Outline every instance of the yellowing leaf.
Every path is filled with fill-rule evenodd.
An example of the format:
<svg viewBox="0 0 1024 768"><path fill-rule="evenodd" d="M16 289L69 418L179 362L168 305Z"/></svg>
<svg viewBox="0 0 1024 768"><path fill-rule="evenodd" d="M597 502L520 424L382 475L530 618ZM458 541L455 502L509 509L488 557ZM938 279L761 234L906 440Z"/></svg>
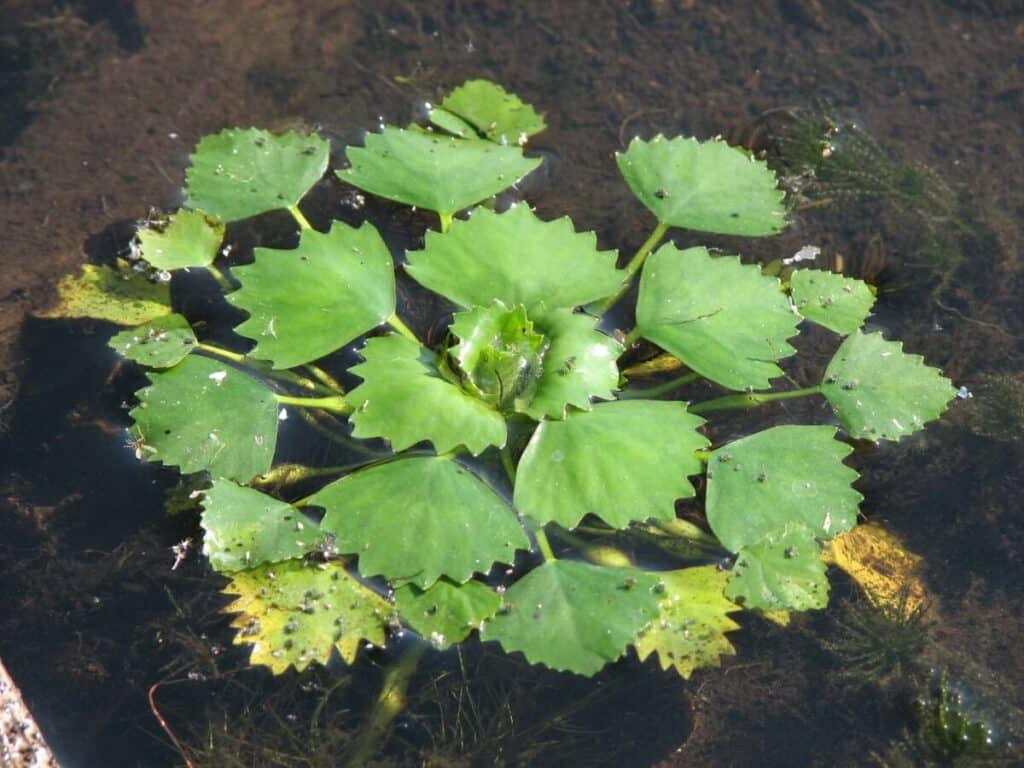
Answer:
<svg viewBox="0 0 1024 768"><path fill-rule="evenodd" d="M224 609L224 613L238 613L231 625L239 631L234 640L236 645L252 644L250 663L266 666L275 674L281 674L293 665L300 671L313 662L326 663L335 648L346 663L353 663L362 641L382 646L393 608L385 599L362 584L335 562L323 567L299 561L289 561L234 573L224 592L238 597Z"/></svg>
<svg viewBox="0 0 1024 768"><path fill-rule="evenodd" d="M665 586L663 598L659 604L659 615L650 626L642 632L635 644L641 662L656 651L662 670L673 668L684 678L689 678L696 669L719 666L721 655L732 655L736 652L725 634L740 627L726 614L742 610L723 595L730 574L712 565L677 570L658 574Z"/></svg>
<svg viewBox="0 0 1024 768"><path fill-rule="evenodd" d="M58 301L55 306L35 313L38 317L54 319L59 318L90 318L107 321L126 326L134 326L171 313L169 286L165 283L153 283L143 275L135 272L116 270L110 267L86 264L82 268L82 276L66 275L57 283Z"/></svg>

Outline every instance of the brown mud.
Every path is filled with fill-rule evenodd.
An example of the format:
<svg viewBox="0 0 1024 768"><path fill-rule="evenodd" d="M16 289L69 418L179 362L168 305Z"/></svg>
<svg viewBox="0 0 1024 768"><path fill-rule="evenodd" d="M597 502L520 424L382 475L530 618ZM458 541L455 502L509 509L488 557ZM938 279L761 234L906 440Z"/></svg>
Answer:
<svg viewBox="0 0 1024 768"><path fill-rule="evenodd" d="M580 229L596 229L603 245L629 252L645 239L652 223L619 178L611 155L635 135L690 133L764 148L770 129L765 117L819 105L870 134L894 163L923 163L947 183L965 226L941 238L941 253L922 240L923 219L881 200L840 201L798 210L787 232L759 243L676 233L677 242L711 242L762 262L789 255L806 243L820 244L827 259L881 284L877 323L979 394L994 376L1024 377L1024 191L1018 176L1024 165L1024 13L1016 3L867 0L460 2L281 0L72 2L56 13L49 2L8 2L0 26L0 60L8 62L0 159L0 422L7 429L0 455L0 653L54 747L78 766L181 764L146 703L151 687L195 750L230 729L248 744L283 726L256 765L328 765L334 746L324 725L303 731L298 725L342 672L276 681L243 672L213 590L218 586L194 554L173 572L170 546L195 532L194 518L162 515L167 474L133 463L123 442L121 401L141 382L138 374L118 369L104 345L109 326L37 321L28 315L51 301L56 280L84 262L126 248L132 220L177 204L188 153L199 136L228 125L311 125L340 142L355 141L379 120L408 121L422 105L468 77L492 77L546 113L550 129L530 143L547 161L522 192L546 219L568 213ZM844 679L822 641L838 632L834 611L857 598L853 586L837 579L828 613L797 617L787 629L750 619L735 639L738 655L684 683L664 682L644 666L635 685L659 714L642 723L615 732L615 705L641 711L643 704L627 694L630 675L613 669L598 682L619 696L572 711L566 701L531 709L529 691L551 698L562 682L481 655L480 668L498 680L485 691L435 687L455 674L441 663L418 680L437 700L467 695L528 723L521 731L494 717L484 726L436 727L437 706L421 700L394 740L395 765L542 764L574 744L581 765L603 728L636 751L618 755L616 765L848 766L882 764L914 720L905 695ZM1024 706L1024 517L1024 452L1021 429L979 429L986 402L978 398L904 445L857 448L864 515L896 531L924 560L941 622L931 630L940 663L981 668L979 685L1009 713ZM333 708L357 707L374 683L373 658ZM827 361L830 338L811 332L801 344L810 371ZM818 405L773 406L753 420L820 418ZM284 762L284 751L308 746L318 733L325 762ZM341 740L354 721L341 718L331 731Z"/></svg>

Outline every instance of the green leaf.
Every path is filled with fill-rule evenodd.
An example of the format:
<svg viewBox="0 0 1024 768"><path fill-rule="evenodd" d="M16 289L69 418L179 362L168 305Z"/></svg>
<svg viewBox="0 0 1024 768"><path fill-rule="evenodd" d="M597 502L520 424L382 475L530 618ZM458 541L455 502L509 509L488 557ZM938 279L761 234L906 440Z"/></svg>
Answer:
<svg viewBox="0 0 1024 768"><path fill-rule="evenodd" d="M213 476L244 482L269 470L273 458L277 436L277 404L272 392L261 382L234 368L202 356L188 356L175 367L161 373L150 373L151 385L136 392L141 403L129 413L135 422L132 431L146 460L178 466L183 474L206 470Z"/></svg>
<svg viewBox="0 0 1024 768"><path fill-rule="evenodd" d="M657 344L703 376L725 387L735 390L770 388L770 379L781 375L782 371L773 361L792 355L796 351L786 341L797 332L799 316L794 312L787 296L781 291L778 278L765 276L755 265L743 265L736 256L712 257L703 246L680 251L669 242L649 257L643 267L637 309L637 327L643 337Z"/></svg>
<svg viewBox="0 0 1024 768"><path fill-rule="evenodd" d="M367 135L364 147L349 147L346 151L351 168L337 172L342 180L373 194L402 203L450 215L492 196L516 183L540 164L540 160L524 158L520 149L479 141L468 141L386 126L380 133Z"/></svg>
<svg viewBox="0 0 1024 768"><path fill-rule="evenodd" d="M543 119L533 108L500 86L487 80L478 79L468 81L455 89L442 101L441 107L469 123L490 140L500 144L525 144L529 137L544 130L546 126Z"/></svg>
<svg viewBox="0 0 1024 768"><path fill-rule="evenodd" d="M499 300L486 307L479 307L454 315L449 331L461 340L448 352L460 370L463 388L489 405L503 412L511 411L514 405L518 411L533 398L542 370L541 362L549 343L543 334L537 333L522 306L510 309Z"/></svg>
<svg viewBox="0 0 1024 768"><path fill-rule="evenodd" d="M301 671L314 662L326 664L335 648L346 663L353 664L362 641L379 646L384 644L386 631L393 609L385 599L362 584L334 561L323 565L294 560L233 573L224 593L237 597L223 612L240 614L232 620L232 627L239 630L234 640L237 645L252 644L250 663L266 666L275 674L281 674L293 665Z"/></svg>
<svg viewBox="0 0 1024 768"><path fill-rule="evenodd" d="M548 222L541 220L524 204L518 204L499 214L483 208L475 209L468 220L455 220L448 233L427 232L424 250L408 252L408 273L421 284L464 307L487 306L497 299L509 306L524 305L529 313L541 302L549 309L577 307L616 293L624 282L625 272L615 268L615 251L598 251L594 232L577 233L567 217Z"/></svg>
<svg viewBox="0 0 1024 768"><path fill-rule="evenodd" d="M534 314L536 327L551 343L544 355L541 375L532 399L520 410L538 421L543 418L564 419L570 406L584 410L592 409L591 398L611 399L620 379L616 361L623 348L619 342L596 329L596 319L586 314L574 313L568 309L555 309Z"/></svg>
<svg viewBox="0 0 1024 768"><path fill-rule="evenodd" d="M633 400L598 404L589 412L571 412L564 421L544 421L537 428L519 462L514 497L516 508L540 525L553 522L572 530L586 514L594 514L615 528L625 528L630 522L651 519L669 520L675 517L675 499L692 497L696 493L687 476L700 473L703 465L693 453L708 443L696 430L704 421L686 410L686 405L678 402Z"/></svg>
<svg viewBox="0 0 1024 768"><path fill-rule="evenodd" d="M468 138L472 139L478 136L476 129L469 123L458 116L440 107L432 107L428 112L428 118L433 125L459 138ZM412 125L409 129L413 129Z"/></svg>
<svg viewBox="0 0 1024 768"><path fill-rule="evenodd" d="M656 652L663 671L673 667L681 677L688 679L696 669L720 666L721 655L732 655L736 652L725 634L740 628L727 614L741 609L725 597L723 592L729 579L729 573L721 570L715 564L656 573L665 587L659 607L659 618L640 634L635 644L641 662Z"/></svg>
<svg viewBox="0 0 1024 768"><path fill-rule="evenodd" d="M240 289L228 295L228 301L249 313L250 317L236 328L237 333L259 342L249 354L254 358L271 360L275 368L289 368L323 357L387 320L395 312L395 282L390 252L373 226L366 222L357 229L335 221L327 234L305 229L295 250L255 249L255 264L232 269L242 284Z"/></svg>
<svg viewBox="0 0 1024 768"><path fill-rule="evenodd" d="M187 320L182 315L172 314L156 318L145 324L120 332L110 339L109 346L123 356L145 366L153 368L168 368L174 366L187 356L196 344L197 340Z"/></svg>
<svg viewBox="0 0 1024 768"><path fill-rule="evenodd" d="M498 641L506 652L521 651L531 663L584 675L593 675L608 662L618 659L638 634L658 613L657 579L652 575L630 568L609 568L565 560L552 560L544 563L511 586L505 594L503 610L483 628L482 639Z"/></svg>
<svg viewBox="0 0 1024 768"><path fill-rule="evenodd" d="M37 317L53 319L62 318L92 318L126 326L135 326L153 319L171 314L169 284L162 282L153 283L145 275L127 270L117 270L110 267L84 264L81 276L64 275L57 284L58 302L53 306L35 313Z"/></svg>
<svg viewBox="0 0 1024 768"><path fill-rule="evenodd" d="M791 295L796 308L804 317L837 333L844 335L852 333L862 325L874 303L875 297L869 286L863 281L826 271L806 269L795 271L790 279Z"/></svg>
<svg viewBox="0 0 1024 768"><path fill-rule="evenodd" d="M225 226L223 222L201 211L180 210L174 214L155 223L151 222L137 231L141 256L153 267L164 270L195 267L206 267L213 263L224 236Z"/></svg>
<svg viewBox="0 0 1024 768"><path fill-rule="evenodd" d="M745 150L731 147L721 141L701 142L695 139L678 137L670 140L660 135L649 141L634 138L625 153L617 153L616 158L621 173L637 198L665 225L716 233L753 236L774 234L786 226L783 191L776 187L776 179L765 162L756 160Z"/></svg>
<svg viewBox="0 0 1024 768"><path fill-rule="evenodd" d="M843 427L851 437L877 441L883 439L894 440L922 429L925 423L939 417L955 394L954 388L938 369L925 365L921 356L903 353L901 342L886 341L880 333L865 334L857 331L846 338L835 354L825 373L821 390L834 409Z"/></svg>
<svg viewBox="0 0 1024 768"><path fill-rule="evenodd" d="M365 361L349 370L365 380L346 397L355 409L350 418L354 426L353 436L361 438L381 437L390 441L394 451L398 452L424 440L431 441L437 453L446 453L463 444L475 456L491 445L502 447L506 440L506 427L503 417L481 401L440 377L434 353L404 337L392 334L368 339L361 353Z"/></svg>
<svg viewBox="0 0 1024 768"><path fill-rule="evenodd" d="M240 571L257 566L301 557L315 548L324 537L316 524L289 504L250 488L237 485L229 481L217 479L204 494L202 503L203 553L208 556L213 567L220 572Z"/></svg>
<svg viewBox="0 0 1024 768"><path fill-rule="evenodd" d="M850 446L835 439L835 427L788 425L770 428L725 445L712 453L708 462L708 481L705 506L709 526L724 546L733 553L795 522L802 523L820 539L826 540L855 526L861 495L850 486L858 478L858 473L841 462L854 450Z"/></svg>
<svg viewBox="0 0 1024 768"><path fill-rule="evenodd" d="M263 130L251 129L228 129L201 139L191 159L191 165L186 174L186 206L218 216L228 222L251 217L267 211L295 206L323 175L327 167L330 147L328 142L316 135L304 136L294 132L278 136Z"/></svg>
<svg viewBox="0 0 1024 768"><path fill-rule="evenodd" d="M513 510L482 481L450 459L438 457L417 457L402 459L361 470L332 483L309 498L306 503L326 509L320 529L336 534L339 552L359 554L359 572L366 576L382 575L390 580L408 580L425 589L443 575L457 582L465 582L476 572L487 572L494 562L512 562L516 549L529 549L529 543Z"/></svg>
<svg viewBox="0 0 1024 768"><path fill-rule="evenodd" d="M413 585L408 585L395 590L396 607L404 620L417 632L440 651L464 640L472 630L481 628L484 622L493 617L500 607L501 599L498 594L479 581L472 580L460 585L442 578L425 591Z"/></svg>
<svg viewBox="0 0 1024 768"><path fill-rule="evenodd" d="M827 605L829 588L820 547L813 532L801 524L793 524L741 549L725 592L726 597L747 609L757 609L765 611L821 609Z"/></svg>

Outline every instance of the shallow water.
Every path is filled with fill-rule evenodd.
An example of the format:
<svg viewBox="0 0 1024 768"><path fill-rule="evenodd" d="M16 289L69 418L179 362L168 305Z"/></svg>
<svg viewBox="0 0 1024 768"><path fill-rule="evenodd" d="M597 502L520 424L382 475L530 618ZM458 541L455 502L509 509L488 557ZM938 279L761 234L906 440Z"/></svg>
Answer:
<svg viewBox="0 0 1024 768"><path fill-rule="evenodd" d="M765 262L816 243L833 263L880 284L875 324L975 393L937 425L895 446L858 445L851 462L861 473L862 511L923 556L936 619L925 652L929 662L953 671L971 699L1010 735L1024 706L1024 530L1019 503L1024 485L1024 441L1009 412L986 416L985 406L1008 399L996 377L1020 382L1024 365L1021 262L1024 194L1012 169L1021 169L1023 16L1016 4L789 0L753 4L692 2L404 3L254 2L240 15L234 3L166 4L122 1L71 4L59 18L46 3L11 3L0 24L5 112L0 178L4 187L0 342L4 388L0 522L0 653L66 767L182 765L181 757L154 716L147 695L198 765L328 765L348 741L393 649L368 653L357 666L273 677L248 669L222 614L221 582L194 553L175 570L170 546L197 533L195 512L164 513L174 474L136 461L125 441L125 401L144 379L106 348L110 325L21 318L47 301L55 278L87 259L107 259L128 243L132 220L176 203L188 151L199 136L227 125L317 125L340 146L379 121L408 121L425 102L469 77L490 76L546 112L550 129L531 143L547 161L522 192L546 219L568 213L580 229L595 229L602 245L632 252L652 225L620 180L610 156L634 135L687 133L768 148L793 110L822 109L874 138L889 166L922 162L948 184L961 226L951 233L934 224L936 202L834 197L831 204L799 210L785 234L758 242L675 233L676 243L710 242ZM414 695L381 759L394 765L843 765L918 764L907 746L916 728L912 691L888 681L852 677L828 645L845 635L857 589L836 575L830 608L781 627L748 617L734 639L738 654L685 683L629 657L591 681L534 669L485 645L427 657L413 684ZM789 404L719 422L716 442L763 424L822 418L814 405ZM369 212L396 248L408 244L425 219L379 204ZM192 318L222 312L198 283L177 294ZM285 244L272 218L237 235L241 246ZM827 362L828 338L804 333L800 357L811 371ZM352 217L328 185L316 191L310 215ZM340 458L296 429L288 443L299 459ZM412 317L427 332L437 306L414 304Z"/></svg>

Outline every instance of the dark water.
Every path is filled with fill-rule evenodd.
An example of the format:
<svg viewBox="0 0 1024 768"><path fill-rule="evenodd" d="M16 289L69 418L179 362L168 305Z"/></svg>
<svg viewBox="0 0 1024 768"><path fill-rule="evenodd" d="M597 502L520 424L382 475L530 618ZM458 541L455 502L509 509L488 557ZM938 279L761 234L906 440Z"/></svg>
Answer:
<svg viewBox="0 0 1024 768"><path fill-rule="evenodd" d="M835 148L859 158L884 193L843 194L824 183L780 237L751 242L676 233L676 243L712 243L764 262L817 243L831 264L880 285L875 323L974 392L940 423L897 445L859 446L851 462L861 473L862 511L922 556L933 606L921 663L948 670L979 715L1009 738L1024 706L1024 517L1024 387L1022 126L1024 13L1018 4L799 0L757 3L652 2L249 3L212 2L171 9L145 2L7 3L0 24L5 251L0 296L10 318L47 300L46 284L84 259L111 259L149 205L174 206L188 149L198 136L227 124L316 125L342 145L384 120L407 122L425 102L469 77L492 77L545 111L550 129L530 143L547 161L524 191L544 219L569 214L579 229L596 229L602 245L632 252L651 225L618 176L610 155L636 134L724 135L782 161L793 116L829 115L854 139ZM194 555L173 571L171 545L198 534L196 512L164 513L176 476L137 461L125 443L123 403L144 379L106 348L109 325L28 319L7 337L0 494L0 653L67 767L183 765L149 705L148 695L197 765L329 766L349 742L395 648L366 654L359 664L274 677L246 665L222 613L221 581ZM780 627L750 617L733 637L738 654L684 682L630 657L591 680L534 669L487 646L468 645L462 654L428 655L413 682L410 702L381 758L383 765L645 765L828 766L950 764L921 746L921 724L912 701L923 691L891 676L854 673L831 648L848 636L861 601L855 587L836 574L830 608ZM792 405L721 421L717 441L764 424L821 417L812 407ZM383 205L371 211L394 247L409 245L426 220ZM199 281L175 289L190 318L222 313ZM240 253L283 236L271 217L235 233ZM828 338L804 333L799 364L812 372L829 358ZM284 437L295 458L324 460L326 449L298 430ZM315 190L310 216L344 216L333 185ZM897 182L903 168L916 169L924 191L909 192ZM413 318L427 331L435 307L416 305ZM1023 764L1018 751L1000 765Z"/></svg>

